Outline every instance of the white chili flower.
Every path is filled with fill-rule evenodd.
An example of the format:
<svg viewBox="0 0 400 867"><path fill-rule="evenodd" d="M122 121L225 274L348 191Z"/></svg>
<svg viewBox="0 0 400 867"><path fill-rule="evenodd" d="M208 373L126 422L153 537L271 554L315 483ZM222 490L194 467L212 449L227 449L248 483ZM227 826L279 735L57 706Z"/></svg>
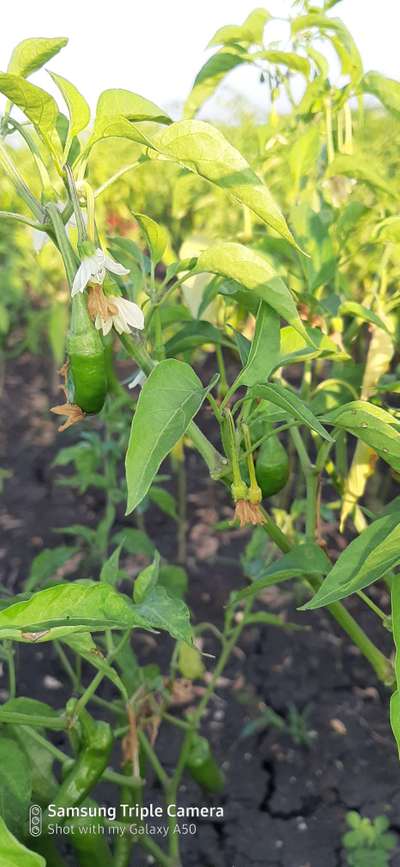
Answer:
<svg viewBox="0 0 400 867"><path fill-rule="evenodd" d="M120 296L112 295L105 295L99 283L89 288L88 311L93 320L97 329L102 331L105 337L110 331L113 326L118 334L129 333L133 327L140 330L144 329L144 315L140 307L135 303Z"/></svg>
<svg viewBox="0 0 400 867"><path fill-rule="evenodd" d="M84 291L89 282L94 282L101 285L103 282L107 271L121 276L129 274L129 270L106 254L98 247L93 253L83 256L77 272L74 279L71 294L73 296L79 292Z"/></svg>
<svg viewBox="0 0 400 867"><path fill-rule="evenodd" d="M139 369L132 380L128 383L128 387L129 389L133 389L138 386L141 388L146 380L146 375L143 370Z"/></svg>
<svg viewBox="0 0 400 867"><path fill-rule="evenodd" d="M130 332L132 327L141 330L144 328L144 316L140 307L136 304L122 297L109 295L107 299L110 305L116 308L116 312L110 314L108 318L103 319L101 315L97 314L95 321L96 328L102 331L104 336L108 334L113 326L118 334Z"/></svg>

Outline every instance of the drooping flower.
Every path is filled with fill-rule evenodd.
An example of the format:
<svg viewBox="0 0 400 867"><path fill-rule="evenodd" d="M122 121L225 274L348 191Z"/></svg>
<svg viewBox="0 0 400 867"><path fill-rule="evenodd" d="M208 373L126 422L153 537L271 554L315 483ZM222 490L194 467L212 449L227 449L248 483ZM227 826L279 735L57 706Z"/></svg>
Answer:
<svg viewBox="0 0 400 867"><path fill-rule="evenodd" d="M234 521L239 522L239 526L242 528L246 527L250 525L255 526L264 524L264 517L258 504L252 503L250 501L241 499L235 503Z"/></svg>
<svg viewBox="0 0 400 867"><path fill-rule="evenodd" d="M83 256L73 282L71 295L73 296L79 292L83 292L87 288L88 283L93 282L101 285L105 278L107 271L120 276L128 275L129 270L102 251L102 249L97 248Z"/></svg>
<svg viewBox="0 0 400 867"><path fill-rule="evenodd" d="M58 427L58 431L62 432L77 423L83 420L86 416L80 407L74 404L66 403L65 404L52 407L50 411L55 414L63 416L66 416L66 421Z"/></svg>
<svg viewBox="0 0 400 867"><path fill-rule="evenodd" d="M133 327L140 330L144 329L144 315L140 307L136 304L120 296L112 295L106 295L103 291L101 285L95 284L89 289L88 311L94 322L96 328L101 331L105 337L110 331L113 326L118 334L129 333Z"/></svg>

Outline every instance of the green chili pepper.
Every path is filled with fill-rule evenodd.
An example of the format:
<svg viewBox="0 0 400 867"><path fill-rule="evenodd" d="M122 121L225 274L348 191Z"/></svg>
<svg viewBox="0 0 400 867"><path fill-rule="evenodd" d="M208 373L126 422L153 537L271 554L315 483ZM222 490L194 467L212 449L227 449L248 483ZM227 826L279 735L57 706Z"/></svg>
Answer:
<svg viewBox="0 0 400 867"><path fill-rule="evenodd" d="M197 734L193 734L186 761L186 766L193 779L202 787L208 791L217 793L223 790L224 786L224 777L216 762L207 739Z"/></svg>
<svg viewBox="0 0 400 867"><path fill-rule="evenodd" d="M90 792L105 770L112 747L113 739L110 725L104 721L94 721L87 712L83 711L80 715L79 720L81 727L81 749L76 760L67 773L53 801L56 807L80 805Z"/></svg>
<svg viewBox="0 0 400 867"><path fill-rule="evenodd" d="M86 819L76 819L70 823L75 832L69 838L70 844L77 854L79 863L79 867L108 867L115 867L112 853L107 841L107 836L100 833L85 833L84 830L85 825L90 827L94 824L101 824L102 819L84 818ZM84 802L84 806L98 808L97 802L87 798ZM53 863L49 861L49 865Z"/></svg>
<svg viewBox="0 0 400 867"><path fill-rule="evenodd" d="M100 334L96 329L88 313L86 299L83 293L79 293L72 298L72 305L70 327L67 339L67 352L69 361L67 377L67 396L69 403L79 406L84 413L98 413L103 406L107 390L107 373L105 349Z"/></svg>
<svg viewBox="0 0 400 867"><path fill-rule="evenodd" d="M276 434L272 433L261 445L257 458L256 465L256 478L262 492L263 498L271 496L279 492L287 483L289 476L289 459L286 451ZM268 432L264 428L264 433Z"/></svg>

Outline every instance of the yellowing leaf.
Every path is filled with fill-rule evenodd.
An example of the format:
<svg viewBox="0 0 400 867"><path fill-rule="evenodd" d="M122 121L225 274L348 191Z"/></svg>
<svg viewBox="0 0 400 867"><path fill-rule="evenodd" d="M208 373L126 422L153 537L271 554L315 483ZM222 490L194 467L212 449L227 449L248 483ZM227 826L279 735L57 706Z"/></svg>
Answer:
<svg viewBox="0 0 400 867"><path fill-rule="evenodd" d="M298 246L279 208L267 187L252 169L238 150L231 145L219 130L207 123L201 121L185 120L173 124L156 135L153 140L153 146L162 155L178 162L225 191L227 195L235 201L245 205L263 221L299 250Z"/></svg>
<svg viewBox="0 0 400 867"><path fill-rule="evenodd" d="M42 89L34 85L17 75L6 73L0 73L0 90L8 99L22 110L35 127L39 136L48 147L60 164L62 160L62 154L60 142L56 129L56 122L58 114L58 106L52 96Z"/></svg>
<svg viewBox="0 0 400 867"><path fill-rule="evenodd" d="M221 275L234 280L263 300L302 335L307 344L312 344L303 324L299 317L295 303L291 293L280 276L278 276L266 258L242 245L231 242L220 242L208 248L200 254L197 266L199 270Z"/></svg>
<svg viewBox="0 0 400 867"><path fill-rule="evenodd" d="M68 135L69 142L71 142L73 137L86 128L90 120L90 109L86 101L75 86L66 79L61 76L54 73L49 73L58 87L63 96L68 109L70 120Z"/></svg>
<svg viewBox="0 0 400 867"><path fill-rule="evenodd" d="M7 70L10 73L26 78L39 69L53 57L68 43L68 39L64 37L48 38L28 38L19 43L13 50Z"/></svg>

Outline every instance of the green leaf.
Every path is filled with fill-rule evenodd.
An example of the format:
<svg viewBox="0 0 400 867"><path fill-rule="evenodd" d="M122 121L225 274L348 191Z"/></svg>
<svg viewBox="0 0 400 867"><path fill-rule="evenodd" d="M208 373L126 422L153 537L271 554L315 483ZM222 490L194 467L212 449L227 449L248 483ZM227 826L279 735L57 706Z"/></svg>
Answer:
<svg viewBox="0 0 400 867"><path fill-rule="evenodd" d="M400 117L400 83L377 72L371 71L364 76L362 80L362 88L364 92L374 95L383 104L386 109L399 119Z"/></svg>
<svg viewBox="0 0 400 867"><path fill-rule="evenodd" d="M59 89L67 105L70 121L69 125L67 142L65 148L65 153L68 155L69 148L73 138L88 126L90 119L90 109L88 104L84 98L73 84L61 76L54 73L50 72L52 78Z"/></svg>
<svg viewBox="0 0 400 867"><path fill-rule="evenodd" d="M68 562L77 551L77 548L62 546L58 546L52 549L45 549L38 554L33 560L31 566L30 573L25 583L24 588L27 592L32 591L39 584L49 580L52 577L55 581L57 571Z"/></svg>
<svg viewBox="0 0 400 867"><path fill-rule="evenodd" d="M266 381L272 371L279 362L280 340L280 319L276 312L266 302L261 302L257 313L256 326L247 361L245 366L235 381L235 388L241 385L252 386Z"/></svg>
<svg viewBox="0 0 400 867"><path fill-rule="evenodd" d="M194 320L187 323L172 336L165 344L165 349L167 356L175 356L178 354L193 350L208 343L219 345L224 343L224 337L223 332L206 320Z"/></svg>
<svg viewBox="0 0 400 867"><path fill-rule="evenodd" d="M83 632L60 639L75 653L87 661L91 665L99 671L103 672L106 677L123 693L123 685L119 676L113 667L107 661L93 640L89 632Z"/></svg>
<svg viewBox="0 0 400 867"><path fill-rule="evenodd" d="M217 53L207 60L197 75L194 82L193 87L185 104L184 109L184 118L189 119L195 116L198 111L202 106L213 94L221 82L229 72L238 66L246 62L251 62L251 57L246 54L240 53L236 50L224 50Z"/></svg>
<svg viewBox="0 0 400 867"><path fill-rule="evenodd" d="M289 52L277 50L265 50L267 51L257 52L256 57L261 59L265 59L273 64L285 66L293 71L302 73L307 79L310 74L310 65L308 60L304 57L293 52Z"/></svg>
<svg viewBox="0 0 400 867"><path fill-rule="evenodd" d="M394 662L397 688L391 697L390 706L390 719L391 725L396 741L400 758L400 586L399 575L392 577L391 586L391 609L393 636L396 650Z"/></svg>
<svg viewBox="0 0 400 867"><path fill-rule="evenodd" d="M62 161L62 154L60 142L56 128L56 123L58 115L58 106L52 96L42 89L28 82L23 78L13 74L5 73L0 73L0 91L13 103L19 107L33 124L39 136L49 149L60 165Z"/></svg>
<svg viewBox="0 0 400 867"><path fill-rule="evenodd" d="M396 420L386 411L366 401L359 400L348 403L333 410L324 416L323 421L345 430L357 437L371 447L387 463L397 471L400 471L400 435L394 427Z"/></svg>
<svg viewBox="0 0 400 867"><path fill-rule="evenodd" d="M14 699L9 700L0 706L0 723L21 726L29 726L41 728L48 728L55 731L65 730L66 721L61 715L48 705L40 701L24 697L19 697Z"/></svg>
<svg viewBox="0 0 400 867"><path fill-rule="evenodd" d="M289 155L289 164L291 172L296 189L299 189L301 179L306 175L315 167L321 147L321 137L320 132L317 126L312 126L301 135L297 139L290 148Z"/></svg>
<svg viewBox="0 0 400 867"><path fill-rule="evenodd" d="M234 201L246 206L268 225L295 247L299 248L279 208L267 187L251 168L244 157L227 140L219 130L204 121L184 120L175 123L155 136L153 140L153 146L160 154L174 160L225 191Z"/></svg>
<svg viewBox="0 0 400 867"><path fill-rule="evenodd" d="M135 606L136 613L141 616L143 620L151 623L153 628L165 630L169 632L175 639L184 641L189 644L192 644L192 632L190 624L190 617L189 610L184 602L176 597L170 597L163 586L158 585L148 592L141 603Z"/></svg>
<svg viewBox="0 0 400 867"><path fill-rule="evenodd" d="M330 18L321 13L313 12L309 14L295 18L292 22L291 28L293 36L304 30L316 27L322 34L328 36L337 52L342 63L342 70L344 74L349 74L353 80L359 80L362 74L362 62L360 54L354 41L350 33L341 20L337 18Z"/></svg>
<svg viewBox="0 0 400 867"><path fill-rule="evenodd" d="M262 44L264 29L267 21L271 19L270 13L264 8L255 8L247 17L242 25L227 25L218 29L210 41L208 46L241 42L251 44Z"/></svg>
<svg viewBox="0 0 400 867"><path fill-rule="evenodd" d="M249 398L259 398L264 399L274 404L284 410L291 417L304 424L323 438L328 441L332 441L332 438L326 430L302 400L293 392L279 383L271 383L269 384L253 386L248 393Z"/></svg>
<svg viewBox="0 0 400 867"><path fill-rule="evenodd" d="M388 333L390 333L384 321L370 309L365 307L357 302L351 301L346 301L341 304L338 310L338 314L343 315L351 315L364 321L376 325Z"/></svg>
<svg viewBox="0 0 400 867"><path fill-rule="evenodd" d="M307 543L296 547L275 562L270 567L258 574L252 584L234 595L233 604L248 597L255 597L266 588L287 580L315 575L319 576L327 573L330 567L330 560L318 545Z"/></svg>
<svg viewBox="0 0 400 867"><path fill-rule="evenodd" d="M7 827L3 819L0 816L0 867L46 867L45 859L40 855L29 850L13 836Z"/></svg>
<svg viewBox="0 0 400 867"><path fill-rule="evenodd" d="M390 699L390 721L392 730L397 744L399 756L400 758L400 696L399 687L393 693ZM397 649L396 654L396 658L399 652ZM397 676L397 683L399 683L399 680Z"/></svg>
<svg viewBox="0 0 400 867"><path fill-rule="evenodd" d="M137 212L132 212L143 232L145 236L147 244L149 248L152 260L156 264L161 261L166 249L168 242L168 235L166 229L151 218L144 214Z"/></svg>
<svg viewBox="0 0 400 867"><path fill-rule="evenodd" d="M307 344L311 342L298 314L295 302L290 291L280 276L278 276L265 257L240 244L229 242L220 242L204 250L198 258L198 270L219 274L235 281L252 292L271 307L284 319L294 327L305 339Z"/></svg>
<svg viewBox="0 0 400 867"><path fill-rule="evenodd" d="M134 510L146 494L162 462L187 429L203 402L207 393L198 377L188 364L172 359L167 359L159 363L153 370L143 386L132 422L128 449L126 455L126 472L128 491L127 515Z"/></svg>
<svg viewBox="0 0 400 867"><path fill-rule="evenodd" d="M8 700L0 706L0 716L5 712L13 711L26 716L27 718L27 722L29 722L29 717L34 716L50 717L59 720L60 718L57 712L48 704L39 700L23 696L21 696L16 698Z"/></svg>
<svg viewBox="0 0 400 867"><path fill-rule="evenodd" d="M280 336L280 357L278 366L283 366L319 357L333 358L346 360L350 357L344 352L340 351L337 345L329 336L324 334L318 329L306 326L307 342L304 339L292 326L287 326L281 329Z"/></svg>
<svg viewBox="0 0 400 867"><path fill-rule="evenodd" d="M383 577L386 573L400 562L400 513L380 517L372 523L355 539L346 548L328 574L321 587L312 599L303 606L302 610L315 609L342 599L359 590L363 589Z"/></svg>
<svg viewBox="0 0 400 867"><path fill-rule="evenodd" d="M188 586L188 575L183 567L171 564L161 566L159 574L159 585L163 586L170 597L183 598L187 592Z"/></svg>
<svg viewBox="0 0 400 867"><path fill-rule="evenodd" d="M107 560L103 563L100 574L100 581L102 581L115 586L118 580L119 572L119 560L122 547L120 543Z"/></svg>
<svg viewBox="0 0 400 867"><path fill-rule="evenodd" d="M170 117L160 108L156 104L137 94L125 89L108 89L101 93L98 100L96 110L95 127L100 126L105 122L117 116L125 118L129 121L151 121L159 123L168 124L172 122Z"/></svg>
<svg viewBox="0 0 400 867"><path fill-rule="evenodd" d="M58 788L58 784L53 772L54 757L46 748L35 739L33 729L28 726L15 725L13 726L8 726L7 731L19 745L27 757L31 771L32 781L32 799L44 807L55 797Z"/></svg>
<svg viewBox="0 0 400 867"><path fill-rule="evenodd" d="M147 629L169 628L167 624L168 616L173 614L171 601L166 593L160 600L160 613L157 609L157 594L148 604L134 605L127 596L117 591L109 584L89 581L76 582L49 588L38 592L29 599L12 604L0 612L0 637L19 641L30 640L26 637L43 632L38 641L48 641L55 637L69 637L74 631L89 632L110 629L132 629L137 627ZM177 626L174 618L171 625L172 633L176 638ZM184 615L181 607L178 627ZM180 636L186 641L187 632ZM60 634L57 627L64 631Z"/></svg>
<svg viewBox="0 0 400 867"><path fill-rule="evenodd" d="M7 70L10 73L26 78L39 69L52 58L68 43L68 39L63 37L57 38L28 38L19 43L13 50Z"/></svg>
<svg viewBox="0 0 400 867"><path fill-rule="evenodd" d="M176 507L175 498L166 490L156 485L152 485L148 493L149 499L157 505L160 510L176 521L178 517Z"/></svg>
<svg viewBox="0 0 400 867"><path fill-rule="evenodd" d="M97 103L95 120L93 130L83 154L87 155L94 144L103 139L114 137L123 137L150 148L154 147L152 141L147 134L136 126L134 122L152 121L158 123L168 124L172 122L168 115L154 103L135 93L124 89L109 89L101 93Z"/></svg>
<svg viewBox="0 0 400 867"><path fill-rule="evenodd" d="M154 589L158 582L160 563L160 556L158 551L156 551L152 563L139 573L134 582L133 595L135 603L142 603L148 593Z"/></svg>
<svg viewBox="0 0 400 867"><path fill-rule="evenodd" d="M31 798L32 786L32 780L29 762L26 754L15 741L2 735L0 739L0 814L6 822L12 832L23 836L25 823L27 816Z"/></svg>
<svg viewBox="0 0 400 867"><path fill-rule="evenodd" d="M392 190L384 177L371 164L370 157L359 153L356 155L340 154L336 156L329 166L326 173L328 177L333 177L339 175L343 175L364 183L369 186L374 190L378 190L387 194L393 197L395 193L394 189Z"/></svg>
<svg viewBox="0 0 400 867"><path fill-rule="evenodd" d="M153 558L154 552L154 544L145 532L135 528L124 528L113 536L114 543L120 543L124 550L133 555L145 555L149 560Z"/></svg>
<svg viewBox="0 0 400 867"><path fill-rule="evenodd" d="M8 311L6 307L2 304L0 304L0 334L4 335L8 333L10 326L10 316Z"/></svg>

